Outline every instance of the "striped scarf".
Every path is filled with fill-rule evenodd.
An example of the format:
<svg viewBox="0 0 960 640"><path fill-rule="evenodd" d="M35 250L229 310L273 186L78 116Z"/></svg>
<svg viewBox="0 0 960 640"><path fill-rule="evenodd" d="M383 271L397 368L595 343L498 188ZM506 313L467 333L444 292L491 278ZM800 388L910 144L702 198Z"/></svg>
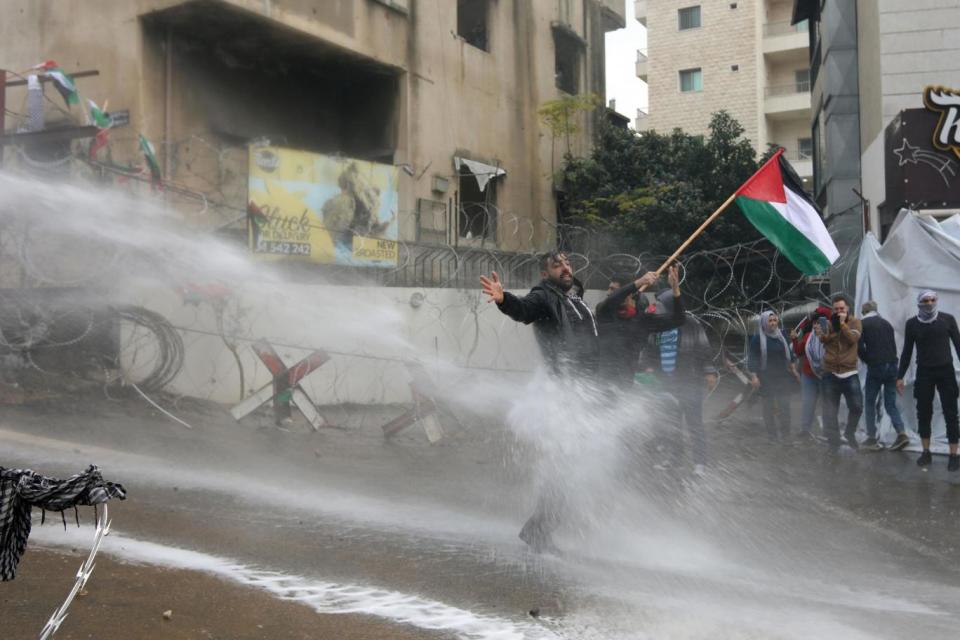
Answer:
<svg viewBox="0 0 960 640"><path fill-rule="evenodd" d="M0 581L14 580L18 563L25 550L31 527L31 511L33 507L59 512L82 505L94 505L103 503L113 498L126 499L126 491L121 484L104 481L97 466L91 465L87 470L64 480L42 476L30 470L0 468Z"/></svg>

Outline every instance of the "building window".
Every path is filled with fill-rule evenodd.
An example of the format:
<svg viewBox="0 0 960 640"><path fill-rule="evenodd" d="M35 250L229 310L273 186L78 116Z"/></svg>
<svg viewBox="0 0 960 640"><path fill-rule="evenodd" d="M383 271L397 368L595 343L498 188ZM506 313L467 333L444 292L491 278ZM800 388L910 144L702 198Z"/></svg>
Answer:
<svg viewBox="0 0 960 640"><path fill-rule="evenodd" d="M558 26L553 29L555 49L555 82L557 87L568 94L577 94L579 90L580 66L583 44L574 33L569 32L568 28Z"/></svg>
<svg viewBox="0 0 960 640"><path fill-rule="evenodd" d="M701 27L701 7L699 5L691 7L678 9L678 18L679 30L686 30Z"/></svg>
<svg viewBox="0 0 960 640"><path fill-rule="evenodd" d="M811 160L813 156L813 138L801 138L797 140L798 148L798 159L802 161Z"/></svg>
<svg viewBox="0 0 960 640"><path fill-rule="evenodd" d="M469 44L487 52L489 43L488 23L489 13L489 0L457 0L457 34Z"/></svg>
<svg viewBox="0 0 960 640"><path fill-rule="evenodd" d="M680 90L682 92L693 92L702 91L702 71L699 67L695 69L682 70L679 72Z"/></svg>
<svg viewBox="0 0 960 640"><path fill-rule="evenodd" d="M795 81L796 91L799 93L806 93L810 91L810 69L795 70Z"/></svg>
<svg viewBox="0 0 960 640"><path fill-rule="evenodd" d="M731 71L734 72L738 72L739 70L739 65L735 64L736 65L731 65Z"/></svg>
<svg viewBox="0 0 960 640"><path fill-rule="evenodd" d="M496 203L496 180L491 176L483 176L487 179L482 191L477 176L465 165L461 165L459 172L458 194L459 200L458 223L459 237L466 239L478 239L495 241L496 237L497 210Z"/></svg>

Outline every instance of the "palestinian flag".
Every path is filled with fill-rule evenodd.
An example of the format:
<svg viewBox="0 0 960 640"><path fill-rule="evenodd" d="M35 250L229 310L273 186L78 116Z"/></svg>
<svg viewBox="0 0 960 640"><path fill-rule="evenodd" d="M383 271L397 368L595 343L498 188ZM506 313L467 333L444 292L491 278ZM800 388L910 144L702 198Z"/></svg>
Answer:
<svg viewBox="0 0 960 640"><path fill-rule="evenodd" d="M139 136L139 146L144 155L150 170L152 179L154 186L159 186L162 182L162 172L158 161L155 155L154 145L141 134Z"/></svg>
<svg viewBox="0 0 960 640"><path fill-rule="evenodd" d="M59 67L54 60L49 60L33 68L43 70L53 81L56 88L63 98L67 106L74 105L79 103L79 95L73 78Z"/></svg>
<svg viewBox="0 0 960 640"><path fill-rule="evenodd" d="M100 129L109 129L112 125L112 119L107 113L99 108L93 100L88 99L87 102L89 107L90 117L93 124Z"/></svg>
<svg viewBox="0 0 960 640"><path fill-rule="evenodd" d="M794 170L782 156L782 148L739 188L735 195L737 204L751 223L792 263L805 275L815 275L823 273L838 259L839 253L822 220L822 215L817 206L804 191Z"/></svg>

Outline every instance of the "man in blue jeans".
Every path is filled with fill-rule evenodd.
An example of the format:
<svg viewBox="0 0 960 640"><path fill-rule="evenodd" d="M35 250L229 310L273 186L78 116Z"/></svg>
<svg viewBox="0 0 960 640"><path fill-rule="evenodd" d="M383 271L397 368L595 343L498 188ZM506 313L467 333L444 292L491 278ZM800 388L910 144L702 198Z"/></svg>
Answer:
<svg viewBox="0 0 960 640"><path fill-rule="evenodd" d="M863 398L857 370L858 345L862 330L861 321L850 314L849 304L844 294L838 294L833 297L831 321L825 331L818 322L813 330L824 346L823 366L826 372L823 378L823 411L824 431L831 449L838 450L841 444L839 426L839 403L842 396L845 400L849 410L844 435L847 445L854 450L858 449L856 431L863 407Z"/></svg>
<svg viewBox="0 0 960 640"><path fill-rule="evenodd" d="M896 382L898 370L898 357L893 326L878 314L877 302L869 301L862 305L862 332L858 349L859 357L867 367L865 390L865 413L867 438L863 444L864 448L871 451L882 451L883 446L877 438L876 416L878 396L882 388L884 406L897 434L896 438L890 446L891 452L903 449L910 441L904 431L904 424L896 402Z"/></svg>

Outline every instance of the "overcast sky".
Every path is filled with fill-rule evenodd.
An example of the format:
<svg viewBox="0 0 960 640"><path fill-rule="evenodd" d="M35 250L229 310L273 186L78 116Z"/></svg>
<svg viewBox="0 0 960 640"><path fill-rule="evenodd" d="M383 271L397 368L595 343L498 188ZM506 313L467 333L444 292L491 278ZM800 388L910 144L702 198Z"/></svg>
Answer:
<svg viewBox="0 0 960 640"><path fill-rule="evenodd" d="M648 110L647 85L636 76L635 62L637 49L646 49L646 28L634 19L634 1L626 0L626 28L611 32L606 34L606 95L608 102L611 98L616 100L616 111L630 118L630 127L633 128L637 108Z"/></svg>

